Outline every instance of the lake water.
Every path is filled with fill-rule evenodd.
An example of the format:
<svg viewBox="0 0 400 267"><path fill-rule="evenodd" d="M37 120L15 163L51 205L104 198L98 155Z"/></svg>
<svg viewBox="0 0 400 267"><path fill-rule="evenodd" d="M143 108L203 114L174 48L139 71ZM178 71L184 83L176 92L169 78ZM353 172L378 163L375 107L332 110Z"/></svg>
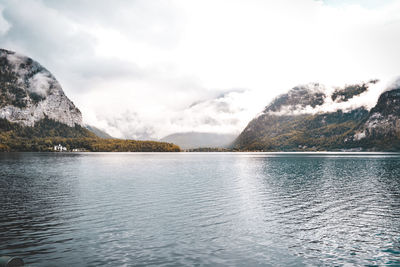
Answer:
<svg viewBox="0 0 400 267"><path fill-rule="evenodd" d="M8 153L1 153L0 161L0 255L20 256L31 266L207 266L241 266L400 265L400 154L356 154L312 153L308 154L272 153Z"/></svg>

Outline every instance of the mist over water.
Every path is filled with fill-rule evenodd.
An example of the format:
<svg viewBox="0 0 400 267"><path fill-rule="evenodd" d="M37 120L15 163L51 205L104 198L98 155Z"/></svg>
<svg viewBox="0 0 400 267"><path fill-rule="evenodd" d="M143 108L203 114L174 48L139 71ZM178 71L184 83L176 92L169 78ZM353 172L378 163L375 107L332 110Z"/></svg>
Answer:
<svg viewBox="0 0 400 267"><path fill-rule="evenodd" d="M3 255L17 255L33 266L104 266L137 265L178 266L189 265L212 266L233 266L369 265L400 264L400 154L346 154L234 153L48 153L0 153L0 250Z"/></svg>

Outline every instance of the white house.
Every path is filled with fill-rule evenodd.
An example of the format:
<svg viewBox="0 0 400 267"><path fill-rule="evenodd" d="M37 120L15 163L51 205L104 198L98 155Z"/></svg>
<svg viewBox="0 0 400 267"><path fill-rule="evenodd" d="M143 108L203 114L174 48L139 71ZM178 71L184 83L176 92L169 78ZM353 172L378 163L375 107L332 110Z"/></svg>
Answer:
<svg viewBox="0 0 400 267"><path fill-rule="evenodd" d="M63 152L61 151L66 151L67 150L65 146L64 148L61 144L54 146L54 151Z"/></svg>

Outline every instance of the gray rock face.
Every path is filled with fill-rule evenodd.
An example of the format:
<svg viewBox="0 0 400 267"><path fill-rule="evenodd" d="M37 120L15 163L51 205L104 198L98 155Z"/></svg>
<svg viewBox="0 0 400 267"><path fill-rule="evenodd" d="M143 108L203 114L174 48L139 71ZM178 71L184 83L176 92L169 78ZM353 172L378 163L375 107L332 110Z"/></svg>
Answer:
<svg viewBox="0 0 400 267"><path fill-rule="evenodd" d="M309 106L313 108L324 104L324 98L326 97L323 86L317 83L313 83L305 85L297 86L293 88L288 92L279 96L271 103L265 108L264 113L281 112L279 111L292 112Z"/></svg>
<svg viewBox="0 0 400 267"><path fill-rule="evenodd" d="M370 114L366 122L361 125L360 129L356 132L354 136L355 140L359 140L371 138L378 139L391 138L395 137L398 139L400 136L400 90L399 88L384 92L380 97L375 107L371 109Z"/></svg>
<svg viewBox="0 0 400 267"><path fill-rule="evenodd" d="M52 74L38 63L29 58L10 51L0 49L0 117L8 120L11 122L18 123L24 126L34 126L36 122L41 120L46 117L65 124L71 127L78 125L82 125L82 115L78 108L76 108L72 101L67 98L58 82Z"/></svg>

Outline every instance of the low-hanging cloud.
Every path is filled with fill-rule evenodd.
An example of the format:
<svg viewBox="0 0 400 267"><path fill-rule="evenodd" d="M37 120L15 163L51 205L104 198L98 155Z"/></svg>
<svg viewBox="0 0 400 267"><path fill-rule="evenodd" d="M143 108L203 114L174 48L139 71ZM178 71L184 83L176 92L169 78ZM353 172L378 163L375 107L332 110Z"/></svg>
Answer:
<svg viewBox="0 0 400 267"><path fill-rule="evenodd" d="M50 85L53 81L53 78L48 75L44 73L41 72L36 74L31 78L29 79L29 83L30 85L28 89L28 90L41 96L44 97L48 94L48 91L50 87Z"/></svg>
<svg viewBox="0 0 400 267"><path fill-rule="evenodd" d="M154 128L150 125L144 122L141 117L137 113L132 111L127 110L123 113L119 114L114 114L114 116L106 116L109 114L102 114L96 118L96 125L114 137L130 139L146 140L153 139L154 132Z"/></svg>
<svg viewBox="0 0 400 267"><path fill-rule="evenodd" d="M25 80L29 70L23 66L29 62L26 62L26 57L16 53L11 53L6 56L8 61L11 65L15 73L18 73L18 79L17 83L22 84L28 84L27 90L33 93L35 93L43 97L47 96L50 86L54 79L48 71L42 71L35 74L31 77L29 79ZM37 63L33 63L38 67L39 67ZM33 67L33 72L35 69Z"/></svg>
<svg viewBox="0 0 400 267"><path fill-rule="evenodd" d="M336 90L341 90L349 85L337 86L329 86L310 84L301 86L314 93L324 93L323 104L314 106L308 105L304 106L298 105L284 105L277 111L266 111L266 113L273 115L296 115L309 114L328 113L335 112L339 110L343 112L348 112L355 109L362 108L369 110L375 106L379 97L383 92L397 88L399 88L400 83L398 82L400 79L390 80L386 80L382 81L376 80L372 83L359 82L359 86L363 84L367 87L366 91L358 95L356 95L346 101L341 101L341 98L332 99L332 95Z"/></svg>
<svg viewBox="0 0 400 267"><path fill-rule="evenodd" d="M251 92L232 90L231 92L201 101L178 110L164 110L158 120L153 119L155 123L149 124L146 113L139 109L134 108L117 111L111 116L108 112L100 112L96 114L92 113L91 121L99 128L104 130L115 137L123 138L146 139L159 139L170 134L178 132L206 132L229 133L238 134L240 129L244 128L248 121L249 117L254 116L257 110L247 108L248 103L253 97Z"/></svg>

